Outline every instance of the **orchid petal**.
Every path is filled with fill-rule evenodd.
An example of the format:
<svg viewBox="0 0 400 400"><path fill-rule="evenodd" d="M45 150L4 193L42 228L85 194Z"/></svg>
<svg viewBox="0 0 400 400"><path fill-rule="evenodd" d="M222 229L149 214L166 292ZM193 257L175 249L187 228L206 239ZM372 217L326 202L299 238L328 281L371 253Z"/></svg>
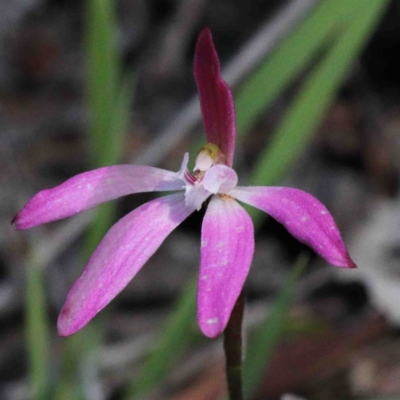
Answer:
<svg viewBox="0 0 400 400"><path fill-rule="evenodd" d="M208 207L203 221L201 237L201 254L200 273L198 287L198 321L201 329L205 335L212 338L220 334L226 327L232 310L241 291L249 270L254 250L254 228L250 217L244 209L233 199L229 197L223 198L219 196L213 196Z"/></svg>
<svg viewBox="0 0 400 400"><path fill-rule="evenodd" d="M141 206L123 218L112 227L103 239L91 257L82 274L71 288L58 320L58 331L61 336L71 335L85 325L119 293L130 281L171 232L175 228L195 210L184 205L184 194L175 194L156 199Z"/></svg>
<svg viewBox="0 0 400 400"><path fill-rule="evenodd" d="M228 194L243 202L258 208L267 213L279 222L284 225L289 232L300 241L308 245L318 254L330 263L336 266L348 268L355 268L356 266L350 257L332 216L323 204L313 196L297 189L278 187L237 187Z"/></svg>
<svg viewBox="0 0 400 400"><path fill-rule="evenodd" d="M215 194L218 193L226 193L230 191L236 187L238 180L236 172L231 168L227 166L219 164L212 167L206 171L203 181L204 188L210 192Z"/></svg>
<svg viewBox="0 0 400 400"><path fill-rule="evenodd" d="M24 229L65 218L91 208L101 203L129 194L143 192L179 190L184 186L177 173L148 166L120 165L100 168L74 176L54 189L43 190L34 196L17 215L13 221L17 229Z"/></svg>
<svg viewBox="0 0 400 400"><path fill-rule="evenodd" d="M228 166L232 166L235 146L236 131L235 120L235 112L233 98L230 88L220 75L220 65L217 53L214 46L211 33L209 29L205 27L200 34L197 42L194 63L194 74L199 94L204 126L208 142L217 145L224 155Z"/></svg>

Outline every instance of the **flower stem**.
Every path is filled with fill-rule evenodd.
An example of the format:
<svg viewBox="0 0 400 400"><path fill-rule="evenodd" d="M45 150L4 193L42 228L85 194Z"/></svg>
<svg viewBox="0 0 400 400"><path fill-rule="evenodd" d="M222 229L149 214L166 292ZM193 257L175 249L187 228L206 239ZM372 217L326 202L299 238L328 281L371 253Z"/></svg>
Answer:
<svg viewBox="0 0 400 400"><path fill-rule="evenodd" d="M242 324L244 311L245 297L243 289L236 302L227 325L224 332L224 349L226 357L226 368L229 397L230 400L243 400L242 369Z"/></svg>

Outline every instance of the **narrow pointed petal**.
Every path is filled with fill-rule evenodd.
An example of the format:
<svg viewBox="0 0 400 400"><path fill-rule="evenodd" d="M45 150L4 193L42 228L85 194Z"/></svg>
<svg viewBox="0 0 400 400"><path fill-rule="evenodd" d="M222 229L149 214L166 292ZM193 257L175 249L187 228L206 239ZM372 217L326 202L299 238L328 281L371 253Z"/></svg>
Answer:
<svg viewBox="0 0 400 400"><path fill-rule="evenodd" d="M212 167L206 171L203 181L204 188L210 192L214 194L219 193L226 193L230 191L236 187L238 180L236 172L231 168L227 166L219 164Z"/></svg>
<svg viewBox="0 0 400 400"><path fill-rule="evenodd" d="M123 289L159 247L167 236L185 219L195 210L185 206L183 194L174 194L157 199L147 203L138 208L123 218L112 227L94 252L80 277L71 288L58 320L58 331L61 336L67 336L74 333L85 325Z"/></svg>
<svg viewBox="0 0 400 400"><path fill-rule="evenodd" d="M197 42L194 61L194 74L199 94L204 126L208 142L217 145L225 156L228 166L232 166L236 135L234 102L230 88L220 75L220 65L217 53L214 46L210 30L206 27L200 34Z"/></svg>
<svg viewBox="0 0 400 400"><path fill-rule="evenodd" d="M177 173L148 166L121 165L100 168L80 174L73 177L55 188L44 190L34 196L17 215L13 221L17 229L24 229L65 218L91 208L101 203L129 194L143 192L178 190L182 189L183 183Z"/></svg>
<svg viewBox="0 0 400 400"><path fill-rule="evenodd" d="M308 245L318 254L331 264L336 266L348 268L355 268L356 266L350 257L332 216L323 204L313 196L297 189L278 187L236 187L233 191L229 192L230 195L243 202L258 208L267 213L279 222L284 225L289 232L300 241Z"/></svg>
<svg viewBox="0 0 400 400"><path fill-rule="evenodd" d="M246 278L248 274L254 250L254 231L253 224L249 215L234 199L227 197L213 196L207 209L202 226L201 241L201 258L198 288L198 321L201 329L205 335L212 338L217 336L226 328L231 312L244 284Z"/></svg>

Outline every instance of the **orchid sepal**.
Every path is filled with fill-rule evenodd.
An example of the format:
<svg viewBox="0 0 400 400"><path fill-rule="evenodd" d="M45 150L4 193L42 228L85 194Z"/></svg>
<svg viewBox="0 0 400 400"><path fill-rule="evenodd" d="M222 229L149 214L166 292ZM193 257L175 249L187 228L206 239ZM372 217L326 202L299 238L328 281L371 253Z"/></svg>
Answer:
<svg viewBox="0 0 400 400"><path fill-rule="evenodd" d="M222 78L220 72L220 64L216 50L214 46L211 33L208 28L204 28L199 35L196 47L194 62L194 74L199 94L201 110L203 118L203 122L208 143L216 145L222 152L226 158L226 164L232 167L235 147L236 132L235 111L233 96L228 84Z"/></svg>
<svg viewBox="0 0 400 400"><path fill-rule="evenodd" d="M108 232L92 255L81 275L71 288L58 319L58 331L61 336L67 336L73 334L87 323L117 295L130 281L158 248L169 234L195 210L186 206L183 194L178 193L153 200L136 209L117 222Z"/></svg>
<svg viewBox="0 0 400 400"><path fill-rule="evenodd" d="M238 187L228 193L238 200L255 207L267 213L280 223L296 238L301 242L307 244L318 254L331 264L339 267L348 268L356 268L355 264L349 255L340 233L332 216L325 206L317 199L313 196L303 191L297 189L282 187Z"/></svg>
<svg viewBox="0 0 400 400"><path fill-rule="evenodd" d="M168 191L181 190L183 185L182 181L176 173L158 168L147 166L123 165L104 167L79 174L69 179L60 185L50 189L42 190L33 197L16 216L12 222L18 230L26 229L71 216L94 207L99 204L130 194L137 193L159 191Z"/></svg>

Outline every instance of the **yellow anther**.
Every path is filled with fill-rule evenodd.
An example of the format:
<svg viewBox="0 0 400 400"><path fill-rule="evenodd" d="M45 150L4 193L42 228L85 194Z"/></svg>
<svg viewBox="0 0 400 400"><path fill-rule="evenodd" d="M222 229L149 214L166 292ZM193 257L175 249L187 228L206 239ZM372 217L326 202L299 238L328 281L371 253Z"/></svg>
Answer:
<svg viewBox="0 0 400 400"><path fill-rule="evenodd" d="M209 169L213 165L219 163L223 163L224 157L221 151L218 146L212 143L209 143L203 147L199 152L196 159L194 171L205 171Z"/></svg>

